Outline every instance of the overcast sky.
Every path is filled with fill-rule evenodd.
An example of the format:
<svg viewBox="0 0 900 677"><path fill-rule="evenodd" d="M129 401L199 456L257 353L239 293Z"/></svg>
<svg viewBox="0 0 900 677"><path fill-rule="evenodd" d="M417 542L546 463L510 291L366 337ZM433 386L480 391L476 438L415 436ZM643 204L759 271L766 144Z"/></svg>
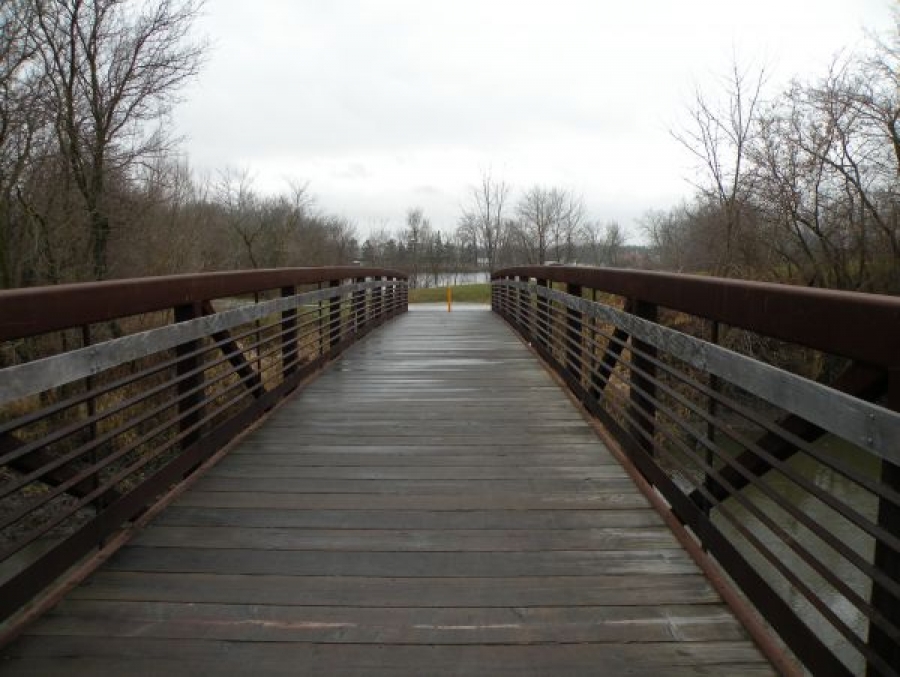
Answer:
<svg viewBox="0 0 900 677"><path fill-rule="evenodd" d="M891 0L516 0L368 0L208 0L198 30L213 42L208 64L175 113L175 122L186 138L186 153L195 170L213 175L224 167L250 170L262 192L279 192L292 180L307 181L321 208L354 219L362 236L373 226L401 227L407 209L419 206L439 229L454 229L469 188L487 168L519 190L535 184L565 187L583 196L592 220L617 220L639 239L636 221L647 209L669 207L691 193L692 161L671 136L696 85L712 90L736 53L741 64L765 64L772 73L770 88L778 89L789 77L822 74L836 51L861 45L865 29L883 31L892 27Z"/></svg>

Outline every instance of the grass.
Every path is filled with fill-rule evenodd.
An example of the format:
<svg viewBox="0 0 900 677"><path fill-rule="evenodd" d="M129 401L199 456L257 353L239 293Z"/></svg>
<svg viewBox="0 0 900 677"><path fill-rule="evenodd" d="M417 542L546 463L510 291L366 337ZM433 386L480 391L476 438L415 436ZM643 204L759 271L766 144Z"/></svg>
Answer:
<svg viewBox="0 0 900 677"><path fill-rule="evenodd" d="M489 283L452 286L452 297L454 302L465 302L490 304L491 290ZM447 287L410 289L409 294L409 303L446 302L447 298Z"/></svg>

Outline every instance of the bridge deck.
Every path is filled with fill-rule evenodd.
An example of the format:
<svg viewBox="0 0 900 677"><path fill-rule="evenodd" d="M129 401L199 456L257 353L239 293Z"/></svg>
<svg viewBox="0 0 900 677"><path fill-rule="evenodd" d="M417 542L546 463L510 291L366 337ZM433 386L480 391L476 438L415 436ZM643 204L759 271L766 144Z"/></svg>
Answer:
<svg viewBox="0 0 900 677"><path fill-rule="evenodd" d="M92 577L4 652L0 673L77 675L286 674L496 675L695 674L763 675L773 672L690 559L553 380L497 317L486 311L415 311L374 333L279 410Z"/></svg>

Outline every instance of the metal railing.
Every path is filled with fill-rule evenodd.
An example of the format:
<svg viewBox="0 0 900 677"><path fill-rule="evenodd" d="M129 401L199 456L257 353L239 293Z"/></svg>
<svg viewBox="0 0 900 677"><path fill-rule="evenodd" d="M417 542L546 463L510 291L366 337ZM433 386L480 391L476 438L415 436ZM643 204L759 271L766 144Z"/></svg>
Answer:
<svg viewBox="0 0 900 677"><path fill-rule="evenodd" d="M615 437L635 465L805 666L815 674L900 674L900 417L900 304L899 298L691 276L625 270L534 266L502 270L493 275L492 305L564 379L572 391Z"/></svg>
<svg viewBox="0 0 900 677"><path fill-rule="evenodd" d="M285 269L187 275L0 291L0 621L11 616L70 568L137 516L299 384L301 380L373 328L407 308L406 275L381 268Z"/></svg>

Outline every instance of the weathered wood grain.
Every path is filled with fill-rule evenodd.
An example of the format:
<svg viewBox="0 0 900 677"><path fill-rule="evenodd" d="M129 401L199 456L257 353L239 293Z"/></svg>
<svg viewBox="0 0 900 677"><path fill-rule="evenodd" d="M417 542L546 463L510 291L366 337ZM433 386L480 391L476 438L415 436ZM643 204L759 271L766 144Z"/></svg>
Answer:
<svg viewBox="0 0 900 677"><path fill-rule="evenodd" d="M299 551L293 550L271 551L183 547L179 548L163 548L135 546L120 550L106 566L106 571L161 573L211 573L243 575L342 576L385 578L500 578L562 576L570 579L598 574L623 576L697 575L696 566L683 550L569 551L537 552L403 552Z"/></svg>
<svg viewBox="0 0 900 677"><path fill-rule="evenodd" d="M358 644L408 643L423 644L467 644L606 643L686 641L732 641L742 639L742 629L735 619L716 605L591 606L579 607L449 607L437 609L418 607L395 608L212 604L194 604L182 602L156 602L124 603L99 600L68 600L52 611L35 634L51 635L179 638L200 636L215 640L315 642Z"/></svg>
<svg viewBox="0 0 900 677"><path fill-rule="evenodd" d="M10 650L5 668L16 667L16 674L30 677L64 673L68 677L103 675L126 675L140 677L175 677L211 674L231 676L262 675L396 676L421 677L499 676L518 677L625 675L632 677L685 677L698 675L740 677L772 676L772 669L759 661L758 653L746 641L688 642L656 642L621 644L590 643L534 645L421 645L399 644L363 645L228 641L199 638L90 638L59 635L27 637Z"/></svg>
<svg viewBox="0 0 900 677"><path fill-rule="evenodd" d="M604 510L529 510L525 511L483 510L459 511L392 510L272 510L217 508L198 508L180 505L172 506L156 519L156 525L192 526L329 529L527 529L546 529L561 530L612 527L646 527L659 525L658 515L650 509Z"/></svg>

